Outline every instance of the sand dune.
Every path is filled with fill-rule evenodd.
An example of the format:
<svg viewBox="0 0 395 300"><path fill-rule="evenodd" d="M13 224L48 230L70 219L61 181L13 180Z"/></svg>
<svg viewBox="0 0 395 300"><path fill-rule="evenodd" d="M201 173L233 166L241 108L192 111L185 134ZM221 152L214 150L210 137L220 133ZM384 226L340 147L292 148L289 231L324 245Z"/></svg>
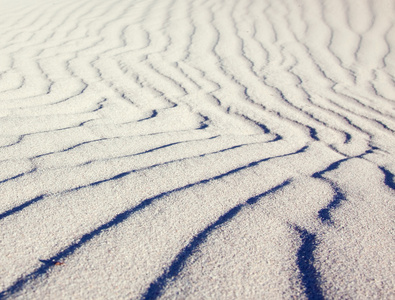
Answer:
<svg viewBox="0 0 395 300"><path fill-rule="evenodd" d="M276 1L231 0L53 1L0 0L0 299L367 299L393 299L395 295L395 256L394 252L395 188L395 4L394 0Z"/></svg>

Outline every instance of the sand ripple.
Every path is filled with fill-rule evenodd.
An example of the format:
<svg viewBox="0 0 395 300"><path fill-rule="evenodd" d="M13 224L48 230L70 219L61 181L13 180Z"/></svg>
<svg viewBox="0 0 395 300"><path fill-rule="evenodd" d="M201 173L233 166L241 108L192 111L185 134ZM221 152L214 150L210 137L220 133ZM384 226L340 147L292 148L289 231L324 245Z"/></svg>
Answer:
<svg viewBox="0 0 395 300"><path fill-rule="evenodd" d="M0 298L59 299L160 299L322 299L326 298L389 299L395 297L394 213L395 193L395 53L395 2L391 0L374 1L220 0L44 1L0 0Z"/></svg>

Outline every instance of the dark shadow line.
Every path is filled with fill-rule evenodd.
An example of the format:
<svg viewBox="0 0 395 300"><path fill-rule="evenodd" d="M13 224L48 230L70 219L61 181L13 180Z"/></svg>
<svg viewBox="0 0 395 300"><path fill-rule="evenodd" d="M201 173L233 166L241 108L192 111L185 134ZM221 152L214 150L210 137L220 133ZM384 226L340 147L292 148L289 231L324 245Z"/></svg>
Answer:
<svg viewBox="0 0 395 300"><path fill-rule="evenodd" d="M16 213L21 211L27 207L41 200L43 200L46 195L41 195L31 200L27 201L20 205L0 214L0 220L9 216ZM94 182L87 185L75 187L65 191L62 193L66 193L80 190L80 189L94 186L107 182L119 179L128 175L134 171L127 171L129 172L124 172L110 178Z"/></svg>
<svg viewBox="0 0 395 300"><path fill-rule="evenodd" d="M302 243L297 253L297 263L299 270L301 274L301 280L304 287L306 295L309 300L322 300L324 299L322 290L320 284L320 276L319 272L315 269L314 264L314 251L317 244L316 239L316 235L308 232L308 231L295 226L295 230L300 234L300 236Z"/></svg>
<svg viewBox="0 0 395 300"><path fill-rule="evenodd" d="M29 206L43 199L45 195L41 195L37 197L22 204L11 209L0 214L0 220L5 218L22 210L28 206Z"/></svg>
<svg viewBox="0 0 395 300"><path fill-rule="evenodd" d="M0 184L2 184L6 182L10 181L14 179L16 179L25 175L27 173L21 173L19 174L9 178L3 179L5 180L0 181Z"/></svg>
<svg viewBox="0 0 395 300"><path fill-rule="evenodd" d="M281 135L277 134L275 134L276 137L272 140L267 142L270 143L275 142L283 139L283 137Z"/></svg>
<svg viewBox="0 0 395 300"><path fill-rule="evenodd" d="M130 156L134 156L141 155L156 151L157 150L158 150L169 147L180 144L185 143L190 141L179 141L181 142L176 142L164 145L147 150L137 153L136 153Z"/></svg>
<svg viewBox="0 0 395 300"><path fill-rule="evenodd" d="M394 174L389 171L389 170L385 168L380 166L379 169L383 172L385 177L384 180L385 185L392 189L395 189L395 187Z"/></svg>
<svg viewBox="0 0 395 300"><path fill-rule="evenodd" d="M344 132L345 136L345 139L344 144L348 144L350 142L352 138L351 134L347 133L349 132Z"/></svg>
<svg viewBox="0 0 395 300"><path fill-rule="evenodd" d="M109 178L90 183L86 185L80 186L63 191L62 193L66 193L70 192L77 191L84 188L91 187L107 182L108 182L122 178L132 173L143 170L148 168L143 168L139 170L134 170L128 171L121 173ZM0 215L0 220L22 210L27 207L42 199L35 199L28 201L21 205L1 214ZM267 160L275 158L282 157L281 155L276 157L272 157L261 160L231 171L233 173L241 170L245 168L248 168ZM221 176L226 176L232 174L228 172L224 174L208 179L195 183L196 184L204 183L210 180L217 179L221 178ZM225 149L223 149L212 153L219 153L238 148L248 144L241 144L243 145L238 145ZM183 142L175 142L177 143L170 144L153 149L147 150L147 152L150 152L160 148L168 147L175 144L181 143ZM296 154L304 151L309 147L306 146L294 153L286 154L282 156L286 156ZM157 167L163 164L159 164L148 167L149 168ZM203 157L208 154L202 154L197 157ZM24 174L15 176L18 177L24 175ZM14 178L9 178L8 181Z"/></svg>
<svg viewBox="0 0 395 300"><path fill-rule="evenodd" d="M325 169L321 171L317 172L312 175L313 178L317 178L324 179L322 176L324 173L332 171L336 169L340 166L340 164L350 159L351 158L346 158L337 161L331 164Z"/></svg>
<svg viewBox="0 0 395 300"><path fill-rule="evenodd" d="M78 187L72 190L78 190L85 187L95 186L103 183L119 179L124 177L132 173L134 171L128 171L116 175L110 178L94 182L87 185Z"/></svg>
<svg viewBox="0 0 395 300"><path fill-rule="evenodd" d="M347 200L343 192L338 187L333 184L331 184L332 188L334 189L335 193L331 202L324 208L318 211L319 218L320 218L322 222L327 222L331 224L333 223L331 219L331 215L330 214L331 210L337 209L341 204L343 200L344 201Z"/></svg>
<svg viewBox="0 0 395 300"><path fill-rule="evenodd" d="M256 166L263 162L277 158L280 158L289 156L301 153L307 150L309 146L305 146L300 149L294 152L282 155L267 158L252 162L246 165L229 171L220 175L204 180L201 181L201 183L205 183L212 180L216 180L240 171L246 169Z"/></svg>
<svg viewBox="0 0 395 300"><path fill-rule="evenodd" d="M329 165L328 167L321 171L314 173L311 177L315 178L320 179L330 184L331 188L333 189L335 193L333 197L331 202L324 208L318 211L318 215L322 222L326 222L328 224L333 224L330 213L333 210L338 208L342 203L342 202L347 200L346 196L342 190L332 181L328 179L323 176L324 173L332 171L338 168L340 164L351 159L356 158L362 158L366 155L372 153L379 148L375 147L370 147L372 148L359 155L354 157L348 157L337 161ZM394 175L383 167L379 167L385 175L385 184L391 188L395 189L395 185L393 179L394 179Z"/></svg>
<svg viewBox="0 0 395 300"><path fill-rule="evenodd" d="M116 215L113 219L90 232L85 234L77 241L73 243L65 249L49 259L47 261L60 261L74 253L78 249L104 231L121 223L135 213L146 208L147 207L157 200L167 195L187 189L200 184L204 184L214 180L220 179L237 172L257 165L262 162L277 158L285 157L303 152L309 147L305 146L295 152L263 159L250 163L249 164L229 171L220 175L193 183L168 191L159 194L153 197L143 200L141 203L134 207ZM0 293L0 300L7 295L11 295L23 289L24 285L33 280L47 273L49 269L54 265L52 264L44 264L44 265L24 277L22 277L5 290ZM112 178L119 176L124 177L131 172L124 172ZM99 185L99 182L95 183Z"/></svg>
<svg viewBox="0 0 395 300"><path fill-rule="evenodd" d="M72 254L78 249L91 240L100 234L107 229L108 229L119 224L128 218L132 214L138 211L143 209L149 205L155 200L167 194L168 193L163 193L153 197L145 200L135 207L129 210L127 210L115 216L112 220L100 226L94 230L82 236L78 241L73 243L65 249L54 256L46 260L39 260L44 263L42 266L26 276L18 280L11 286L5 290L0 293L0 300L7 296L11 295L21 290L27 282L31 281L48 272L48 271L53 265L52 261L60 261Z"/></svg>
<svg viewBox="0 0 395 300"><path fill-rule="evenodd" d="M270 134L271 132L271 130L265 125L264 124L254 120L242 114L235 113L237 114L235 115L239 115L248 121L251 122L260 128L264 133L265 134ZM252 99L251 98L248 94L248 88L245 87L244 90L244 94L248 99Z"/></svg>
<svg viewBox="0 0 395 300"><path fill-rule="evenodd" d="M155 281L151 283L148 289L141 298L144 299L155 299L160 296L168 281L172 278L177 276L181 271L184 267L187 260L196 250L200 245L204 243L208 235L218 227L222 225L230 220L239 213L243 205L238 205L230 210L219 218L216 222L206 228L192 239L192 240L186 247L182 249L173 261L168 269L159 277Z"/></svg>
<svg viewBox="0 0 395 300"><path fill-rule="evenodd" d="M192 239L188 245L181 250L165 272L150 284L146 292L143 294L142 299L156 299L161 295L167 284L170 280L178 276L179 274L185 266L186 262L206 240L209 235L216 229L232 219L240 212L243 207L257 203L260 199L281 189L285 186L291 183L290 178L279 185L261 194L248 199L245 203L240 204L232 208L222 215L213 223L207 227L195 236Z"/></svg>
<svg viewBox="0 0 395 300"><path fill-rule="evenodd" d="M309 134L312 139L318 141L320 141L320 139L318 138L316 129L310 126L307 126L308 130L309 130Z"/></svg>
<svg viewBox="0 0 395 300"><path fill-rule="evenodd" d="M65 153L76 148L84 145L101 141L107 140L107 138L101 138L103 139L91 140L82 142L64 149L58 150L60 151L55 151L42 154L37 155L31 158L34 159L40 158L42 157L51 155L56 154Z"/></svg>
<svg viewBox="0 0 395 300"><path fill-rule="evenodd" d="M158 114L157 110L153 109L155 110L152 110L151 115L147 117L137 120L137 122L142 122L156 117Z"/></svg>

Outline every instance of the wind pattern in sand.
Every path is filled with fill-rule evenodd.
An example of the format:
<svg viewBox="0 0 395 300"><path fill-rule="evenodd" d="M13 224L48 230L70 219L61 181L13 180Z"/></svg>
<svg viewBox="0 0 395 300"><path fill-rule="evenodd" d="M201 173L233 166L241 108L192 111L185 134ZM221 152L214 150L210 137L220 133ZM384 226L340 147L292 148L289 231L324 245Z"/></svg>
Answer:
<svg viewBox="0 0 395 300"><path fill-rule="evenodd" d="M303 0L150 0L16 1L0 0L0 299L277 299L394 298L395 124L395 2L391 0Z"/></svg>

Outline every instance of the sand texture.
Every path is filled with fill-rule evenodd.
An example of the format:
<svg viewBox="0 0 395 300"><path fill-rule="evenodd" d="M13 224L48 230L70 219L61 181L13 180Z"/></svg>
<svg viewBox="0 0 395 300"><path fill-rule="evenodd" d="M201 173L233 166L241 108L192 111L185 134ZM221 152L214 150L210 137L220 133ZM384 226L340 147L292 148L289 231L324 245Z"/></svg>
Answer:
<svg viewBox="0 0 395 300"><path fill-rule="evenodd" d="M0 0L0 299L395 299L395 0Z"/></svg>

